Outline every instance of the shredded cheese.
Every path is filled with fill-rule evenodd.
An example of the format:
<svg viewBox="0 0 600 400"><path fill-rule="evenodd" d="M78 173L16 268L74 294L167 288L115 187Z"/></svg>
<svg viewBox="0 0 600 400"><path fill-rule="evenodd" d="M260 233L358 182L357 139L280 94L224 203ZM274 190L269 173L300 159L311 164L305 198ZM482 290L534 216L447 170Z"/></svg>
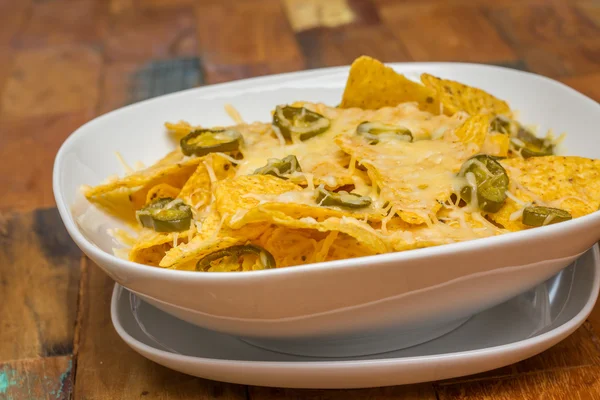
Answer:
<svg viewBox="0 0 600 400"><path fill-rule="evenodd" d="M224 108L226 112L232 119L236 124L242 124L245 122L244 121L236 108L235 108L230 104L225 104Z"/></svg>
<svg viewBox="0 0 600 400"><path fill-rule="evenodd" d="M120 153L121 152L115 152L115 154L118 160L123 167L126 173L126 174L130 174L134 172L134 169L128 165Z"/></svg>

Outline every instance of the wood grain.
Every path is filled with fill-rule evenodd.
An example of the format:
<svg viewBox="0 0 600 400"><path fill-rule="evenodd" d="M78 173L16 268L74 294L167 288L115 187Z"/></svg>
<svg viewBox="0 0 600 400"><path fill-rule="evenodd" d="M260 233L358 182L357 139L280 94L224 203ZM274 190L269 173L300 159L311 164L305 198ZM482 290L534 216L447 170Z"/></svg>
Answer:
<svg viewBox="0 0 600 400"><path fill-rule="evenodd" d="M80 307L81 312L80 332L75 389L75 398L90 400L110 400L135 398L154 399L222 399L227 400L246 399L245 387L200 379L169 370L142 357L129 348L115 332L110 320L110 300L114 282L92 262L86 259L82 277Z"/></svg>
<svg viewBox="0 0 600 400"><path fill-rule="evenodd" d="M458 384L438 385L436 389L439 400L464 400L468 399L503 400L521 399L528 400L596 399L600 398L600 369L597 365L567 369L545 371L503 379L496 379L492 381L481 381L463 382Z"/></svg>
<svg viewBox="0 0 600 400"><path fill-rule="evenodd" d="M130 351L111 326L109 305L113 282L79 252L64 229L55 209L51 188L51 169L56 150L67 135L90 118L136 100L168 91L161 65L183 65L181 61L193 59L208 84L260 75L346 64L364 53L388 62L442 60L486 62L553 76L598 101L600 97L600 8L599 0L391 0L106 0L0 1L0 222L0 399L211 399L440 399L600 399L600 305L596 306L586 323L571 336L540 355L506 367L475 375L428 384L359 390L297 390L239 386L198 379L163 368ZM146 84L154 90L140 90Z"/></svg>
<svg viewBox="0 0 600 400"><path fill-rule="evenodd" d="M362 55L367 54L384 62L411 61L403 44L396 40L388 28L382 25L352 25L336 28L317 28L297 33L298 42L306 58L306 67L315 68L326 66L350 65L353 60Z"/></svg>
<svg viewBox="0 0 600 400"><path fill-rule="evenodd" d="M42 356L70 355L73 348L74 329L76 314L80 251L71 240L61 222L57 210L53 208L38 210L25 214L7 213L0 213L0 289L2 296L0 303L0 361L15 360Z"/></svg>
<svg viewBox="0 0 600 400"><path fill-rule="evenodd" d="M350 390L308 390L286 389L275 388L253 387L249 388L250 399L255 400L299 399L314 400L389 400L436 400L436 396L431 384L420 384L418 385L412 385L378 388Z"/></svg>
<svg viewBox="0 0 600 400"><path fill-rule="evenodd" d="M18 31L13 40L14 46L18 48L37 47L70 44L100 44L106 34L108 23L108 8L105 2L94 0L57 0L46 2L38 2L32 8L28 17L23 23L23 27Z"/></svg>
<svg viewBox="0 0 600 400"><path fill-rule="evenodd" d="M15 52L12 70L1 96L2 118L41 116L73 112L87 112L90 117L96 106L98 94L98 85L100 77L101 58L97 51L82 46L67 46L63 47L48 48ZM65 79L67 72L69 79Z"/></svg>
<svg viewBox="0 0 600 400"><path fill-rule="evenodd" d="M67 400L71 398L73 386L73 360L71 356L61 356L59 357L51 357L30 359L19 361L0 363L0 398L9 400L30 399Z"/></svg>
<svg viewBox="0 0 600 400"><path fill-rule="evenodd" d="M250 76L303 69L304 61L298 47L292 30L279 0L248 0L237 2L227 1L215 1L202 2L196 6L196 16L199 47L202 57L206 74L206 81L210 83Z"/></svg>
<svg viewBox="0 0 600 400"><path fill-rule="evenodd" d="M9 119L0 119L0 135L1 139L0 152L0 187L11 188L0 195L0 210L13 210L26 211L44 207L52 207L55 203L52 188L52 167L56 152L67 137L89 119L88 114L84 112L44 116L35 116L28 118ZM63 229L62 223L57 219L57 224Z"/></svg>
<svg viewBox="0 0 600 400"><path fill-rule="evenodd" d="M105 58L110 61L128 62L196 55L197 46L193 10L190 6L181 8L126 10L113 16L105 44Z"/></svg>
<svg viewBox="0 0 600 400"><path fill-rule="evenodd" d="M488 19L478 8L462 6L440 5L435 7L417 8L418 12L407 12L407 8L392 4L382 7L380 11L381 17L399 42L403 43L408 53L414 60L425 61L455 61L492 62L503 62L516 59L516 55L509 45L502 38Z"/></svg>

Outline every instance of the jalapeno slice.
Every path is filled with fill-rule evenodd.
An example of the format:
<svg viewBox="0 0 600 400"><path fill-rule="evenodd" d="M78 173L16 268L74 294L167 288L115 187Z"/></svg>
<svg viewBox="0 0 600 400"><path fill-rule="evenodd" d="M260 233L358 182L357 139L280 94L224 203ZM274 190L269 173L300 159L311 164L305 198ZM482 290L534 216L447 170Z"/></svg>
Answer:
<svg viewBox="0 0 600 400"><path fill-rule="evenodd" d="M295 155L289 155L281 159L275 159L277 158L268 159L267 164L264 166L255 170L254 173L256 175L272 175L284 179L288 179L284 175L291 174L295 172L301 172L302 170L298 161Z"/></svg>
<svg viewBox="0 0 600 400"><path fill-rule="evenodd" d="M190 133L181 139L180 143L182 151L186 156L202 156L214 152L230 152L238 149L242 138L241 134L237 131L232 129L199 129Z"/></svg>
<svg viewBox="0 0 600 400"><path fill-rule="evenodd" d="M249 245L235 245L209 254L198 261L196 265L196 270L205 272L209 270L213 262L226 257L240 257L244 255L256 255L264 269L271 269L276 267L276 262L272 254L263 248L255 245L247 244Z"/></svg>
<svg viewBox="0 0 600 400"><path fill-rule="evenodd" d="M503 116L496 116L492 121L490 124L490 129L491 131L505 134L510 134L511 132L511 120Z"/></svg>
<svg viewBox="0 0 600 400"><path fill-rule="evenodd" d="M540 138L536 136L530 131L520 126L515 139L514 137L511 142L516 149L520 151L520 153L524 158L546 156L554 154L554 145L549 140Z"/></svg>
<svg viewBox="0 0 600 400"><path fill-rule="evenodd" d="M144 227L152 229L157 232L179 232L189 229L191 223L192 215L191 208L180 200L176 200L172 198L162 198L152 202L147 206L136 212L137 218Z"/></svg>
<svg viewBox="0 0 600 400"><path fill-rule="evenodd" d="M332 192L320 186L315 191L316 201L319 205L344 207L349 208L363 208L369 206L372 202L371 198L367 196L363 196L353 193L349 193L346 191Z"/></svg>
<svg viewBox="0 0 600 400"><path fill-rule="evenodd" d="M368 139L371 144L377 144L381 138L391 138L404 141L411 142L413 141L413 137L412 133L408 128L386 124L379 122L373 122L365 121L358 125L356 130L357 134L363 136Z"/></svg>
<svg viewBox="0 0 600 400"><path fill-rule="evenodd" d="M571 214L567 211L562 209L539 206L531 206L525 208L522 215L522 223L527 226L538 227L571 220L572 218Z"/></svg>
<svg viewBox="0 0 600 400"><path fill-rule="evenodd" d="M273 125L279 129L283 137L290 140L294 137L298 137L302 142L328 130L330 126L330 120L322 115L318 113L309 110L303 107L281 106L277 106L273 118Z"/></svg>
<svg viewBox="0 0 600 400"><path fill-rule="evenodd" d="M478 205L480 210L490 213L495 213L500 209L506 200L509 181L508 175L501 164L488 155L481 154L470 158L463 164L458 175L467 179L468 184L461 189L460 194L461 198L466 202L470 204L473 199L473 186L475 186Z"/></svg>

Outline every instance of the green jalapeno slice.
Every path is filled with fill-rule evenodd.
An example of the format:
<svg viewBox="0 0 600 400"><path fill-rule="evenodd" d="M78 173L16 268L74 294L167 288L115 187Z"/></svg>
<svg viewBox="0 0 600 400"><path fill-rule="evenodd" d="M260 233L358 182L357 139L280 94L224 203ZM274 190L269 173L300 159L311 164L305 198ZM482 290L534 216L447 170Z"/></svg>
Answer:
<svg viewBox="0 0 600 400"><path fill-rule="evenodd" d="M506 200L509 181L508 175L502 165L488 155L481 154L470 158L462 165L458 175L467 179L468 184L463 187L460 192L461 199L470 204L473 200L473 187L475 185L478 208L485 212L492 213L497 212L502 206Z"/></svg>
<svg viewBox="0 0 600 400"><path fill-rule="evenodd" d="M562 209L539 206L531 206L524 208L522 216L522 223L527 226L538 227L571 220L572 218L571 214L567 211Z"/></svg>
<svg viewBox="0 0 600 400"><path fill-rule="evenodd" d="M332 192L320 186L315 191L316 201L319 205L330 206L336 206L350 208L363 208L369 206L372 202L371 198L367 196L363 196L353 193L349 193L346 191Z"/></svg>
<svg viewBox="0 0 600 400"><path fill-rule="evenodd" d="M491 131L500 133L505 134L510 134L511 132L511 120L503 116L498 115L500 116L497 116L491 121L490 128Z"/></svg>
<svg viewBox="0 0 600 400"><path fill-rule="evenodd" d="M191 208L180 200L176 200L172 198L162 198L152 202L140 210L136 212L137 218L144 227L152 229L157 232L179 232L189 229L192 218L192 213Z"/></svg>
<svg viewBox="0 0 600 400"><path fill-rule="evenodd" d="M182 151L186 156L201 156L215 152L229 152L238 150L242 136L238 131L231 129L199 129L190 133L181 139L180 143Z"/></svg>
<svg viewBox="0 0 600 400"><path fill-rule="evenodd" d="M554 154L554 145L549 140L540 138L536 136L530 131L522 127L520 127L515 138L510 139L512 144L520 153L524 158L546 156Z"/></svg>
<svg viewBox="0 0 600 400"><path fill-rule="evenodd" d="M386 124L379 122L373 122L365 121L358 125L356 130L357 134L363 136L368 139L370 144L377 144L381 138L391 138L404 141L411 142L413 141L413 137L412 133L408 128Z"/></svg>
<svg viewBox="0 0 600 400"><path fill-rule="evenodd" d="M241 257L245 255L253 255L257 256L264 270L265 269L271 269L276 267L276 262L272 254L263 248L255 245L248 244L246 245L237 245L213 252L207 255L198 261L196 265L196 270L201 271L208 271L210 268L212 263L220 259L227 257Z"/></svg>
<svg viewBox="0 0 600 400"><path fill-rule="evenodd" d="M322 115L318 113L309 110L303 107L281 106L277 106L273 118L273 125L279 129L283 137L291 141L293 137L298 137L302 142L328 130L330 126L330 120Z"/></svg>
<svg viewBox="0 0 600 400"><path fill-rule="evenodd" d="M268 159L267 164L264 166L255 170L254 173L256 175L272 175L284 179L288 179L284 175L291 174L295 172L302 172L300 165L295 155L289 155L281 159L275 159L277 158Z"/></svg>

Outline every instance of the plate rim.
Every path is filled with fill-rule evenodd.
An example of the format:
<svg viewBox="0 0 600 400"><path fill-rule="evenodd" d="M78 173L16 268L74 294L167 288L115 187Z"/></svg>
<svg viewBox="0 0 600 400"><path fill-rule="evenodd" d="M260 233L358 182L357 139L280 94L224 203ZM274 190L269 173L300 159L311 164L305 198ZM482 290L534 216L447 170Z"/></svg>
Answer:
<svg viewBox="0 0 600 400"><path fill-rule="evenodd" d="M274 367L288 367L292 365L296 368L304 369L325 368L363 368L370 365L376 367L394 365L407 365L417 363L446 360L451 359L470 361L472 357L484 358L488 356L510 352L516 352L520 350L550 342L555 338L568 336L583 324L595 305L600 291L600 243L596 243L587 251L591 251L594 264L594 274L593 283L588 300L578 313L566 322L555 328L536 336L511 343L478 349L431 355L364 360L292 361L261 361L218 359L178 354L150 346L132 337L118 321L118 295L121 290L128 290L116 282L111 295L111 321L116 332L127 345L139 353L143 352L157 355L162 359L170 359L175 362L192 363L196 365L217 365L221 367L236 366L260 366L265 368Z"/></svg>

